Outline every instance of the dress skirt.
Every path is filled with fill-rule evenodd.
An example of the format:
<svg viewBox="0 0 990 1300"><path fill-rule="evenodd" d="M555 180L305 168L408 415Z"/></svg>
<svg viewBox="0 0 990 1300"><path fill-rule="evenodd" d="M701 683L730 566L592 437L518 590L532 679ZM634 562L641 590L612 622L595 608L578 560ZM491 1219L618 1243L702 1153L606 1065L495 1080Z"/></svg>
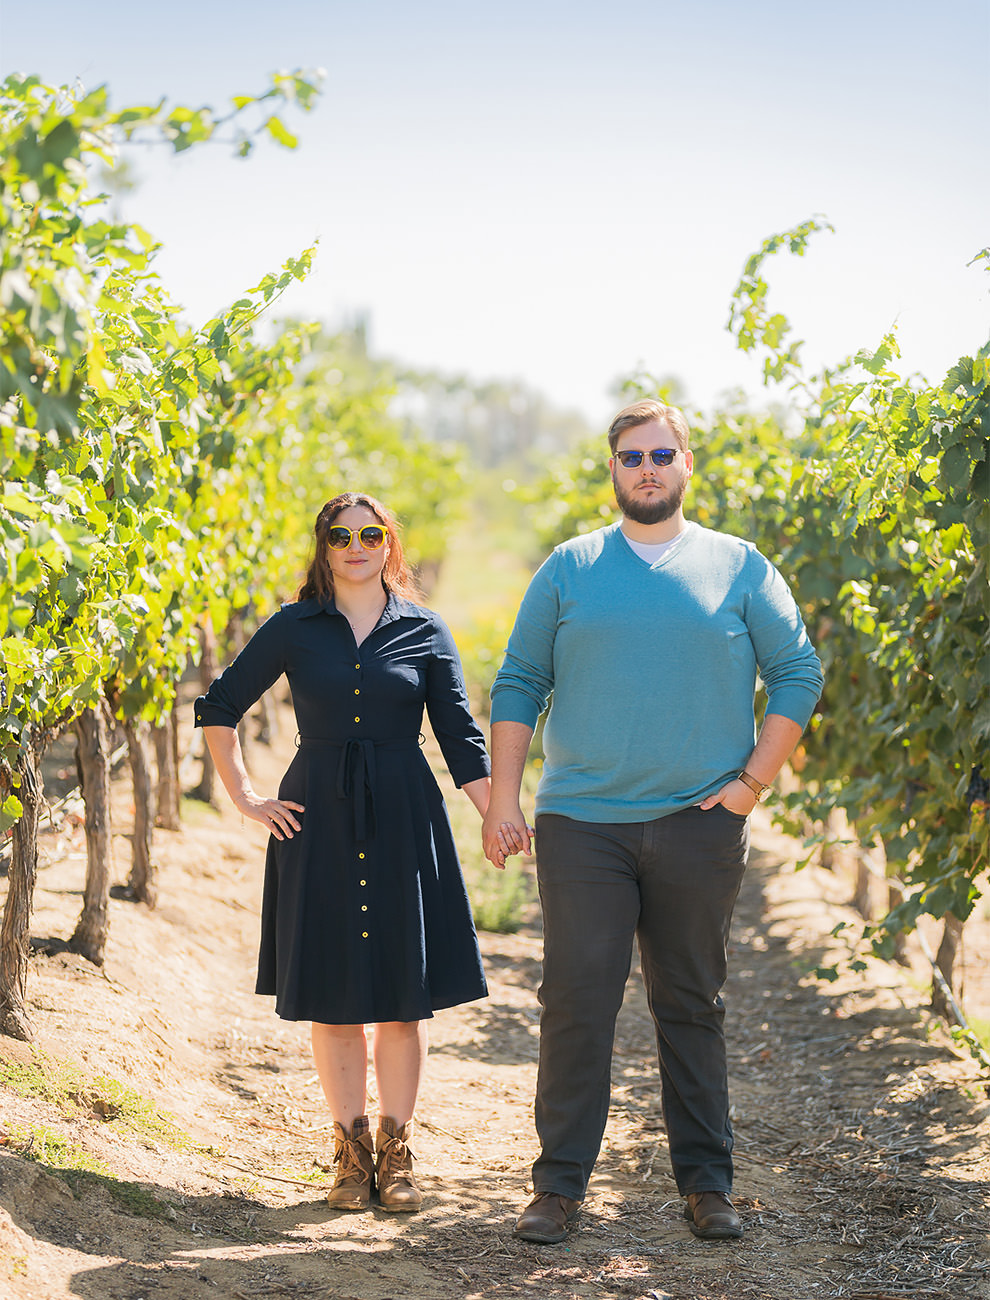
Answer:
<svg viewBox="0 0 990 1300"><path fill-rule="evenodd" d="M276 995L276 1011L283 1019L348 1024L428 1019L435 1010L486 996L487 989L466 890L441 792L419 745L419 736L395 740L303 741L281 784L278 798L303 804L302 830L282 842L270 837L267 854L257 992Z"/></svg>

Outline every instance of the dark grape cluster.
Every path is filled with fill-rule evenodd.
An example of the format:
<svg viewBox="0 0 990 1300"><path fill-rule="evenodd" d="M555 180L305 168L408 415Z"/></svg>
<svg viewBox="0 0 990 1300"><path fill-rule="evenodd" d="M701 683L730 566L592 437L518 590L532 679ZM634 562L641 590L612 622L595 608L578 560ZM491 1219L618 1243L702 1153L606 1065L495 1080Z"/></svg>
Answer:
<svg viewBox="0 0 990 1300"><path fill-rule="evenodd" d="M982 764L973 768L966 794L967 806L971 809L976 807L978 811L982 808L985 818L990 819L990 780L983 775Z"/></svg>

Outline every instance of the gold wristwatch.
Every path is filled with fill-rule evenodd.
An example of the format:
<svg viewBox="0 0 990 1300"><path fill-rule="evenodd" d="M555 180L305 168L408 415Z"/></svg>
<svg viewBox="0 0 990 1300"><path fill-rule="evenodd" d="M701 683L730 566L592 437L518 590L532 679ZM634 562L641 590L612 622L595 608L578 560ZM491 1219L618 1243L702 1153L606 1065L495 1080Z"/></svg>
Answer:
<svg viewBox="0 0 990 1300"><path fill-rule="evenodd" d="M762 783L756 778L746 771L743 771L738 774L738 779L750 788L756 796L757 802L761 801L772 787Z"/></svg>

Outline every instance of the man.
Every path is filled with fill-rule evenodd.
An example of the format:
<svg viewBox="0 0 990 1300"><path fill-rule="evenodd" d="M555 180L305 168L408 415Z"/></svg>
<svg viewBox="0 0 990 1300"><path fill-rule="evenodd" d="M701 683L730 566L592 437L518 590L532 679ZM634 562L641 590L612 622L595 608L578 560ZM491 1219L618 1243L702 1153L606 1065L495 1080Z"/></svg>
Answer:
<svg viewBox="0 0 990 1300"><path fill-rule="evenodd" d="M485 853L496 866L532 840L518 801L521 777L534 726L553 694L544 736L545 763L536 798L536 852L544 926L541 1035L535 1114L542 1151L533 1168L534 1199L515 1224L516 1236L543 1243L562 1241L584 1198L608 1114L614 1026L628 976L635 933L657 1038L664 1115L672 1165L692 1231L703 1238L738 1238L743 1226L731 1201L732 1161L722 1000L729 923L749 852L748 816L792 752L819 698L823 674L793 598L777 570L749 543L684 520L683 499L694 465L686 420L678 409L646 400L621 410L609 428L610 470L622 521L561 544L535 575L523 600L492 694L492 795L483 830ZM754 700L757 670L769 695L765 719L756 739Z"/></svg>

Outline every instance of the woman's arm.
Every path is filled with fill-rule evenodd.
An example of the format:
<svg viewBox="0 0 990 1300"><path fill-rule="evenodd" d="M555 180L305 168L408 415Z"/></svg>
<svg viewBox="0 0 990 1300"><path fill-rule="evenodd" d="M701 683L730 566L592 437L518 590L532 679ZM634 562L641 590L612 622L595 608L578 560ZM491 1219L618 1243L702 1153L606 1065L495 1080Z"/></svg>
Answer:
<svg viewBox="0 0 990 1300"><path fill-rule="evenodd" d="M433 615L430 637L430 653L427 660L425 705L432 729L454 783L461 789L488 777L490 769L484 737L471 713L458 652L448 628L437 615Z"/></svg>
<svg viewBox="0 0 990 1300"><path fill-rule="evenodd" d="M266 799L254 793L244 762L236 729L219 725L202 727L209 751L222 782L233 802L243 815L259 822L267 827L278 841L293 837L294 832L301 830L300 822L293 816L293 810L302 814L304 806L288 800Z"/></svg>
<svg viewBox="0 0 990 1300"><path fill-rule="evenodd" d="M486 776L466 783L461 786L462 791L467 795L478 811L480 815L484 818L490 798L491 784L490 778Z"/></svg>

